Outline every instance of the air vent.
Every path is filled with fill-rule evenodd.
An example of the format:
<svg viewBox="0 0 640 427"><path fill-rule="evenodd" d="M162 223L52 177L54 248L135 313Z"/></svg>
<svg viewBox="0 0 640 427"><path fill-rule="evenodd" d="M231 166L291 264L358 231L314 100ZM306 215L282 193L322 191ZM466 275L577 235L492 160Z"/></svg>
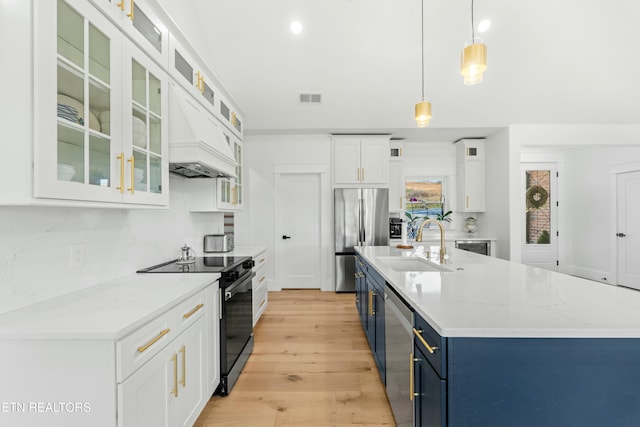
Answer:
<svg viewBox="0 0 640 427"><path fill-rule="evenodd" d="M299 102L301 103L314 104L320 104L321 102L322 95L319 93L299 93Z"/></svg>

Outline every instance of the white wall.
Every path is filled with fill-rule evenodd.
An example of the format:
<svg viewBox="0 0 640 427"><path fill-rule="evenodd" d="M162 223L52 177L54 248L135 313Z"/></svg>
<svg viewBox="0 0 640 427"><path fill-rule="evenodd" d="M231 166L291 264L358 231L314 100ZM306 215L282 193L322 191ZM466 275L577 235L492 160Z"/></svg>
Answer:
<svg viewBox="0 0 640 427"><path fill-rule="evenodd" d="M615 273L615 259L612 255L614 241L611 237L614 210L610 171L613 166L640 160L640 125L511 125L509 129L510 160L509 169L510 191L510 260L520 261L524 215L520 215L524 200L520 177L520 161L523 155L530 161L561 161L561 175L559 179L560 213L560 228L561 271L595 280L608 282ZM594 201L591 194L594 190L603 197L606 209L602 211L594 209Z"/></svg>
<svg viewBox="0 0 640 427"><path fill-rule="evenodd" d="M555 148L565 146L585 147L589 146L593 147L604 146L608 147L640 145L640 125L509 125L509 142L510 150L508 166L510 186L509 190L510 206L510 257L512 261L520 262L521 258L522 236L520 232L524 226L524 216L517 214L524 203L524 194L521 190L520 179L520 155L522 147L551 147Z"/></svg>
<svg viewBox="0 0 640 427"><path fill-rule="evenodd" d="M509 259L510 254L509 247L510 234L509 223L510 206L509 191L509 167L508 169L510 151L509 146L509 128L496 132L485 140L485 159L486 211L483 217L483 223L479 224L482 234L493 236L497 239L495 251L496 256L503 259Z"/></svg>
<svg viewBox="0 0 640 427"><path fill-rule="evenodd" d="M570 219L567 233L572 247L568 261L572 274L609 283L615 280L616 266L609 255L616 252L614 232L616 221L616 200L611 183L611 168L634 161L640 161L640 147L592 147L590 148L567 148L566 163L567 168L565 180L567 204L566 215Z"/></svg>
<svg viewBox="0 0 640 427"><path fill-rule="evenodd" d="M276 233L274 216L276 197L274 183L274 171L277 167L285 165L308 165L323 166L330 170L331 160L331 143L328 135L273 135L265 136L254 135L246 136L244 141L245 181L247 187L245 211L235 215L236 232L235 236L237 244L256 245L266 245L269 261L267 272L269 289L278 291L281 287L276 278L278 259L275 250ZM330 239L324 239L321 250L324 257L333 257L333 247ZM323 189L321 205L326 207L333 205L331 189ZM333 287L332 275L325 271L326 278L321 288L328 289ZM332 224L333 218L324 218Z"/></svg>
<svg viewBox="0 0 640 427"><path fill-rule="evenodd" d="M186 243L192 246L198 255L202 253L202 235L221 232L223 228L223 213L189 213L185 204L184 178L171 176L171 209L153 210L90 209L82 208L16 207L0 207L0 313L48 299L133 273L138 269L176 258L180 246ZM70 245L83 245L85 262L83 267L72 269L70 262Z"/></svg>

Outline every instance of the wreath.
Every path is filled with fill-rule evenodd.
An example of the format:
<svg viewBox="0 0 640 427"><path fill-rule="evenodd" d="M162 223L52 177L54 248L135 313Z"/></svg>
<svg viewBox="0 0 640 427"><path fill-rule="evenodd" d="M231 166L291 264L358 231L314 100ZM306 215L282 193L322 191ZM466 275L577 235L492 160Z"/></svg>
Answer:
<svg viewBox="0 0 640 427"><path fill-rule="evenodd" d="M526 198L527 208L533 208L538 209L544 206L548 199L549 193L542 186L538 185L534 185L527 190L526 194Z"/></svg>

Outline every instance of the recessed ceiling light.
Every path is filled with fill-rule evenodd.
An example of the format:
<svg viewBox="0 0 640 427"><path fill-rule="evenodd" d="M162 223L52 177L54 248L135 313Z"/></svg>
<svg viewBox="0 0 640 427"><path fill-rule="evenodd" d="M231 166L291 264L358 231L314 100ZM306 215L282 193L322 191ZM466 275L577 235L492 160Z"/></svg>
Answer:
<svg viewBox="0 0 640 427"><path fill-rule="evenodd" d="M478 24L477 29L479 33L483 33L487 31L491 26L491 22L489 19L485 19Z"/></svg>
<svg viewBox="0 0 640 427"><path fill-rule="evenodd" d="M290 25L290 29L293 34L299 34L302 32L303 28L301 22L297 21L292 21Z"/></svg>

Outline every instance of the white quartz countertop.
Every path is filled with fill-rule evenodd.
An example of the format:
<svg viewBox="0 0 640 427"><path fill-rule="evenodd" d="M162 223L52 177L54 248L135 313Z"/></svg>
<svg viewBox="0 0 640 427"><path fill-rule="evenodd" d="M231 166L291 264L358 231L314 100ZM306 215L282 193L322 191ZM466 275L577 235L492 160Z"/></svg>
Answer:
<svg viewBox="0 0 640 427"><path fill-rule="evenodd" d="M21 309L0 315L0 339L61 339L118 340L164 312L168 309L198 292L219 279L219 273L173 273L171 274L135 274L88 288Z"/></svg>
<svg viewBox="0 0 640 427"><path fill-rule="evenodd" d="M356 247L357 252L384 277L387 282L442 336L453 337L564 337L640 338L640 291L609 285L456 249L450 249L450 257L445 266L450 272L403 272L394 270L378 258L388 256L421 256L414 250L402 250L388 246L372 247ZM430 247L435 253L438 245Z"/></svg>

